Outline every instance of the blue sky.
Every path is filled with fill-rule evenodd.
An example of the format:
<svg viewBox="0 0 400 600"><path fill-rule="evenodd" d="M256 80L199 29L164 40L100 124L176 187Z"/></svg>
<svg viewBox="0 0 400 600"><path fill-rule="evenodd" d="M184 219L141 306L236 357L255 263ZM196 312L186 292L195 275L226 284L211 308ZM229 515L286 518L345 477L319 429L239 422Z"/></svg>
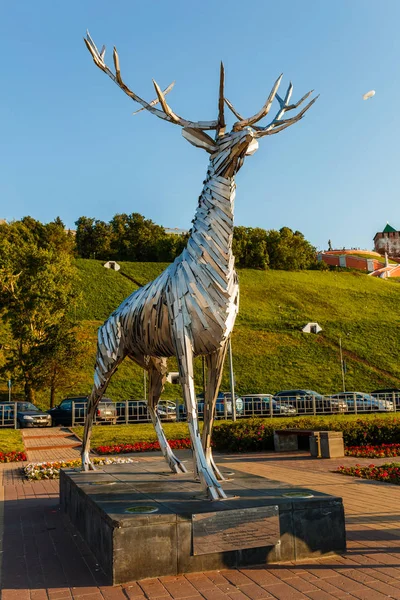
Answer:
<svg viewBox="0 0 400 600"><path fill-rule="evenodd" d="M59 215L70 228L81 214L109 221L116 212L138 212L167 227L190 228L209 155L185 142L178 127L143 112L133 117L132 113L138 107L95 67L81 40L87 27L98 45L107 44L107 62L112 65L112 45L118 46L123 77L133 90L150 101L154 96L152 77L163 87L177 80L168 100L176 112L191 120L209 120L216 117L219 68L221 58L226 67L226 95L243 115L249 116L261 108L277 76L284 71L282 93L292 79L295 100L313 87L321 96L303 120L279 134L261 139L259 152L247 159L237 179L236 224L276 229L285 226L302 231L315 246L325 249L330 238L334 246L372 248L372 236L388 222L400 229L399 189L400 185L399 107L400 77L399 0L310 0L278 2L203 0L199 2L74 1L66 2L20 0L0 3L0 46L3 59L0 101L0 218L17 219L28 214L46 223ZM362 94L375 88L376 97L363 102Z"/></svg>

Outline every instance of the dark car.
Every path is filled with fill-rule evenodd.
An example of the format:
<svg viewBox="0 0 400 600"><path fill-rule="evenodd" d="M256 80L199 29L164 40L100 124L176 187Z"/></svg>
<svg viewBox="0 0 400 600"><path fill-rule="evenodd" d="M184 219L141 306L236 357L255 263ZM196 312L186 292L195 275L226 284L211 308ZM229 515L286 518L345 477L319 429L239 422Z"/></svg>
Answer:
<svg viewBox="0 0 400 600"><path fill-rule="evenodd" d="M339 413L347 412L348 408L346 402L341 399L333 399L327 396L324 396L313 390L296 389L292 390L285 390L277 392L274 396L274 399L284 401L290 403L295 409L297 413L310 414L317 413L321 414L325 413L327 414L341 412Z"/></svg>
<svg viewBox="0 0 400 600"><path fill-rule="evenodd" d="M57 406L47 411L51 418L54 425L60 425L69 426L83 424L86 417L88 397L72 397L65 399ZM115 404L110 398L103 398L96 409L95 422L99 422L116 424L117 418L117 412Z"/></svg>
<svg viewBox="0 0 400 600"><path fill-rule="evenodd" d="M17 403L7 404L4 408L4 412L8 420L14 419L14 406L16 405L17 409L16 428L39 427L52 427L52 419L48 414L29 402L15 402Z"/></svg>
<svg viewBox="0 0 400 600"><path fill-rule="evenodd" d="M215 414L217 418L222 418L225 416L232 417L232 407L231 392L219 392L217 397ZM204 397L202 394L197 397L197 406L199 417L203 419L204 411ZM235 400L236 406L236 413L239 417L242 414L244 406L242 398L237 395ZM178 416L181 421L186 417L186 408L185 404L180 404L178 407Z"/></svg>
<svg viewBox="0 0 400 600"><path fill-rule="evenodd" d="M289 403L284 402L283 399L277 400L270 394L251 394L242 396L244 407L243 413L240 415L245 417L256 416L291 416L296 415L296 409Z"/></svg>

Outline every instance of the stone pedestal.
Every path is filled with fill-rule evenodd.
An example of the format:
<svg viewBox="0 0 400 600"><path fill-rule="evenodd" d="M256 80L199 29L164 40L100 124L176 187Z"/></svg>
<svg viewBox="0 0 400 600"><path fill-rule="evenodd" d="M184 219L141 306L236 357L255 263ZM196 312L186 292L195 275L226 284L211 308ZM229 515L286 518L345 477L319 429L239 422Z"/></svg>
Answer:
<svg viewBox="0 0 400 600"><path fill-rule="evenodd" d="M321 458L340 458L344 457L344 450L343 433L335 431L321 431L320 434Z"/></svg>
<svg viewBox="0 0 400 600"><path fill-rule="evenodd" d="M230 481L224 482L224 490L233 497L225 501L215 503L205 498L198 483L193 481L193 474L175 475L165 470L164 462L112 465L100 471L85 473L72 470L60 472L60 498L62 510L82 535L108 577L110 585L151 577L299 559L346 551L344 513L342 499L236 471Z"/></svg>

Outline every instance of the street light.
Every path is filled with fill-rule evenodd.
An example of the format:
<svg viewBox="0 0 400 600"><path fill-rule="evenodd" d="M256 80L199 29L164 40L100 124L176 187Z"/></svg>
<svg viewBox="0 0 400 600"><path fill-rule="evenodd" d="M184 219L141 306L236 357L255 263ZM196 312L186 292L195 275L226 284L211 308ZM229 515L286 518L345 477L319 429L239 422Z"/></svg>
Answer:
<svg viewBox="0 0 400 600"><path fill-rule="evenodd" d="M340 335L339 340L340 357L341 369L342 376L343 392L347 391L345 389L345 366L343 358L342 347L342 340Z"/></svg>

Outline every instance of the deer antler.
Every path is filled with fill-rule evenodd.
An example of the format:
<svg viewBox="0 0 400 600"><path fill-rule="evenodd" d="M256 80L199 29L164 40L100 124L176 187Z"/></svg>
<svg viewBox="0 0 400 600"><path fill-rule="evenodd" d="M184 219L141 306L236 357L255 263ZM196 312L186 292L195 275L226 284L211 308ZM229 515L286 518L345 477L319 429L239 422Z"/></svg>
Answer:
<svg viewBox="0 0 400 600"><path fill-rule="evenodd" d="M292 83L289 84L284 100L279 96L277 92L282 78L281 74L276 81L262 109L252 117L247 119L243 118L233 106L229 100L225 98L225 102L232 112L239 120L233 127L233 131L239 131L248 126L252 128L257 133L256 137L261 137L277 133L301 119L307 110L312 106L319 96L315 98L310 102L295 116L285 120L281 120L284 114L289 111L298 108L302 102L310 96L313 90L304 95L297 103L289 105L293 89ZM275 97L278 101L280 108L272 121L264 127L254 125L267 115Z"/></svg>
<svg viewBox="0 0 400 600"><path fill-rule="evenodd" d="M289 102L293 86L290 84L284 100L282 100L276 93L276 97L280 105L280 109L272 121L264 127L255 126L254 128L256 132L256 137L261 137L278 133L291 125L302 119L304 115L315 102L318 99L319 95L313 99L295 116L288 119L281 120L283 115L289 111L298 108L311 94L313 90L310 91L301 98L297 103L290 105L287 103Z"/></svg>
<svg viewBox="0 0 400 600"><path fill-rule="evenodd" d="M252 126L252 125L260 120L267 115L272 105L272 103L275 97L281 81L283 74L281 74L276 81L264 105L261 110L252 117L247 119L243 119L234 125L233 130L237 131L241 130L248 126Z"/></svg>
<svg viewBox="0 0 400 600"><path fill-rule="evenodd" d="M99 52L88 31L87 36L84 41L96 65L110 77L130 98L139 103L142 107L158 117L183 127L189 127L195 129L210 130L217 129L219 124L218 121L205 121L193 122L185 119L174 113L165 100L165 95L173 88L173 83L163 92L159 87L157 83L153 80L154 85L157 95L157 99L148 103L136 94L123 82L120 70L119 57L116 49L114 46L113 56L115 71L115 75L111 70L104 62L105 50L105 46L103 46L101 51ZM160 101L162 110L153 107Z"/></svg>
<svg viewBox="0 0 400 600"><path fill-rule="evenodd" d="M174 81L164 90L163 91L164 96L168 94L171 91L175 84L175 81ZM159 103L159 101L158 97L150 102L148 103L152 106L153 106ZM147 110L143 107L137 110L132 113L134 115L144 110Z"/></svg>

